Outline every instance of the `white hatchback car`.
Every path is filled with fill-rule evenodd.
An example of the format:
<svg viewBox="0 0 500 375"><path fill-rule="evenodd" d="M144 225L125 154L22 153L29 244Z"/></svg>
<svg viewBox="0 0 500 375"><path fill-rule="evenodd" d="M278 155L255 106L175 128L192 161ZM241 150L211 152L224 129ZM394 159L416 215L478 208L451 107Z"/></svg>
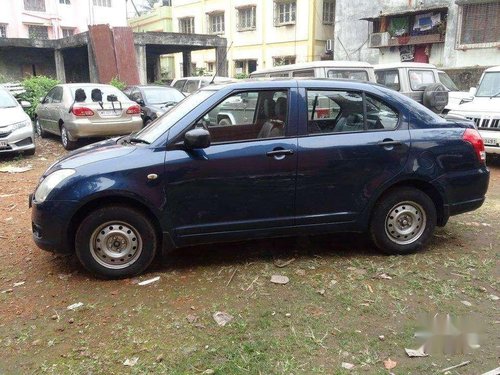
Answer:
<svg viewBox="0 0 500 375"><path fill-rule="evenodd" d="M12 96L8 90L0 87L0 153L19 152L32 156L35 152L35 141L33 125L28 115L24 112L23 107L29 107L30 103L24 101L20 103Z"/></svg>

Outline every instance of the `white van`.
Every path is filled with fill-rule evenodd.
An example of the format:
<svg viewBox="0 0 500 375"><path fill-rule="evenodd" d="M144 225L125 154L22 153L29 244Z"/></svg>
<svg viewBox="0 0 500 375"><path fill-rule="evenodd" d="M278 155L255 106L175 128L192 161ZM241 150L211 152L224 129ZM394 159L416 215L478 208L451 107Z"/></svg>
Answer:
<svg viewBox="0 0 500 375"><path fill-rule="evenodd" d="M263 78L286 77L312 77L316 78L345 79L350 79L373 82L376 82L373 65L365 62L351 61L336 61L326 60L324 61L318 61L278 66L272 68L259 70L250 74L250 78Z"/></svg>
<svg viewBox="0 0 500 375"><path fill-rule="evenodd" d="M500 154L500 66L495 66L485 70L482 75L477 89L473 88L471 90L473 97L468 99L464 99L458 106L449 112L449 116L462 116L474 122L480 133L483 138L486 152L491 153Z"/></svg>
<svg viewBox="0 0 500 375"><path fill-rule="evenodd" d="M186 96L191 94L199 89L208 85L212 82L217 83L227 83L234 82L234 80L228 77L224 77L216 76L215 78L212 76L193 76L191 77L184 77L176 79L172 81L171 86L177 89L182 92Z"/></svg>

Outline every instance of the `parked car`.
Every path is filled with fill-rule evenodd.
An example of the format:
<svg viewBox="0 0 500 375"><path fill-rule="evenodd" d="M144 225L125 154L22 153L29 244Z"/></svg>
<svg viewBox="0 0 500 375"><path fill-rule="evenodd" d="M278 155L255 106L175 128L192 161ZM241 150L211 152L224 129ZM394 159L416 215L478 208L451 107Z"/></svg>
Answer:
<svg viewBox="0 0 500 375"><path fill-rule="evenodd" d="M477 89L472 87L471 91L472 97L468 99L462 99L459 105L450 111L448 115L453 117L462 116L474 122L482 137L485 145L485 149L487 153L500 154L500 65L486 69L481 76Z"/></svg>
<svg viewBox="0 0 500 375"><path fill-rule="evenodd" d="M189 95L203 87L208 86L211 82L216 83L225 83L234 82L234 80L228 77L224 77L216 76L215 78L212 76L194 76L192 77L185 77L173 80L171 86L179 90L185 95Z"/></svg>
<svg viewBox="0 0 500 375"><path fill-rule="evenodd" d="M189 96L152 124L133 135L111 139L85 147L57 161L45 172L31 197L33 238L40 248L56 252L75 253L85 267L97 275L109 278L127 277L145 271L158 251L196 244L302 234L306 235L335 232L369 232L376 246L387 254L409 254L421 249L431 237L436 225L444 226L450 216L477 209L484 201L489 179L481 137L470 121L448 121L403 95L379 85L345 80L317 80L246 81L232 84L208 86ZM253 114L231 125L220 125L212 120L226 103L244 94L257 97ZM319 117L317 111L319 101L332 103L326 112L324 104Z"/></svg>
<svg viewBox="0 0 500 375"><path fill-rule="evenodd" d="M365 81L376 82L373 65L364 62L352 61L332 61L325 60L319 61L278 66L271 68L259 70L251 73L249 78L273 78L296 77L323 78L338 79L351 79Z"/></svg>
<svg viewBox="0 0 500 375"><path fill-rule="evenodd" d="M32 122L28 115L24 112L23 107L30 107L30 103L25 101L19 102L11 95L9 91L4 88L0 88L0 153L21 152L28 155L33 155L35 152L35 140Z"/></svg>
<svg viewBox="0 0 500 375"><path fill-rule="evenodd" d="M129 134L141 129L143 125L140 106L129 99L126 95L116 88L110 85L85 83L75 83L73 84L64 84L55 86L41 101L36 110L35 127L37 134L43 138L48 132L60 136L64 149L71 150L77 147L79 138L105 137Z"/></svg>
<svg viewBox="0 0 500 375"><path fill-rule="evenodd" d="M384 64L375 65L376 82L399 92L409 97L422 104L436 113L442 113L448 104L449 96L449 90L441 83L439 73L436 67L431 64L419 63L402 62L398 63Z"/></svg>
<svg viewBox="0 0 500 375"><path fill-rule="evenodd" d="M175 88L155 85L141 85L137 86L131 86L126 88L124 92L131 100L137 103L141 106L141 118L142 116L144 126L148 125L154 120L170 109L174 105L186 97L185 95Z"/></svg>

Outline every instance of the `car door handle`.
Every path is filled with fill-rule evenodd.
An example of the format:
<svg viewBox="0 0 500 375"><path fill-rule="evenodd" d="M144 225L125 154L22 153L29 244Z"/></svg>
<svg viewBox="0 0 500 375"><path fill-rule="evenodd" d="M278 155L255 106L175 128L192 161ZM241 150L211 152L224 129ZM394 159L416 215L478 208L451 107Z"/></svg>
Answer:
<svg viewBox="0 0 500 375"><path fill-rule="evenodd" d="M382 147L384 147L399 146L403 144L399 141L395 141L391 139L385 139L382 141L378 142L378 145Z"/></svg>
<svg viewBox="0 0 500 375"><path fill-rule="evenodd" d="M284 156L289 155L293 155L294 153L294 151L290 149L276 149L266 153L267 156L270 157Z"/></svg>

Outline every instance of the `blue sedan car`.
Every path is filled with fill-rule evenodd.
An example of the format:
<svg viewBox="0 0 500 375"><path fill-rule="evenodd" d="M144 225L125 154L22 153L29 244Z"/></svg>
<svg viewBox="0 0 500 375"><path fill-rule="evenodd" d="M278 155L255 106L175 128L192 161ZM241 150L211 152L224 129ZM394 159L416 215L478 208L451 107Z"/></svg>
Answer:
<svg viewBox="0 0 500 375"><path fill-rule="evenodd" d="M137 133L87 146L67 155L48 168L31 198L33 239L40 248L56 252L75 252L84 267L96 275L107 278L127 277L145 271L159 251L196 244L280 236L343 232L368 232L377 248L388 254L409 254L421 249L430 238L436 226L444 226L450 216L477 209L484 201L489 179L482 139L471 123L443 119L416 102L394 91L375 84L337 80L276 80L243 82L205 87L177 104L171 111ZM235 102L244 103L245 98L252 98L252 104L236 123L222 124L216 122L217 112Z"/></svg>

